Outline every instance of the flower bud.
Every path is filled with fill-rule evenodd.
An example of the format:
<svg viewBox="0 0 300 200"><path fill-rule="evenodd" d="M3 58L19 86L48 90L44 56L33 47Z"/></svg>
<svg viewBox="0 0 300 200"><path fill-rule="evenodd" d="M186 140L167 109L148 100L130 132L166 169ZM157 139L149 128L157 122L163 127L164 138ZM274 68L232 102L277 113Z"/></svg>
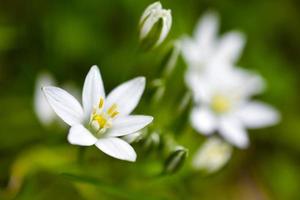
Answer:
<svg viewBox="0 0 300 200"><path fill-rule="evenodd" d="M147 137L144 142L143 146L146 151L150 151L158 147L159 146L161 141L160 142L160 137L159 133L155 132L154 132L149 135Z"/></svg>
<svg viewBox="0 0 300 200"><path fill-rule="evenodd" d="M143 133L142 131L138 131L140 132L136 132L128 135L123 136L122 139L129 143L129 144L140 141L143 137Z"/></svg>
<svg viewBox="0 0 300 200"><path fill-rule="evenodd" d="M207 173L212 173L217 171L220 169L227 163L231 156L232 152L232 146L227 143L221 139L216 137L212 137L207 140L200 148L196 153L193 160L193 166L194 168L199 170L204 171Z"/></svg>
<svg viewBox="0 0 300 200"><path fill-rule="evenodd" d="M167 174L172 174L179 170L183 165L185 161L188 154L188 150L181 146L177 146L170 154L167 158L164 165L164 172Z"/></svg>
<svg viewBox="0 0 300 200"><path fill-rule="evenodd" d="M168 34L170 30L172 22L171 10L167 10L162 8L162 6L160 2L155 2L147 7L141 17L139 25L140 27L140 39L144 48L147 49L158 46L162 43Z"/></svg>

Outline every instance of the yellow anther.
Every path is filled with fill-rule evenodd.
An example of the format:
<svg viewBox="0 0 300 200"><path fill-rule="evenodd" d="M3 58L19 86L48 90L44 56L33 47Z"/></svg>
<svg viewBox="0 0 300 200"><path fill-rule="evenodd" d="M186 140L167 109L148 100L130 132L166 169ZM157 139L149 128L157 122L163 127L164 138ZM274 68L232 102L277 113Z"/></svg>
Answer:
<svg viewBox="0 0 300 200"><path fill-rule="evenodd" d="M116 111L117 113L116 108L117 110L117 105L115 104L114 104L108 109L107 114L110 116L112 116Z"/></svg>
<svg viewBox="0 0 300 200"><path fill-rule="evenodd" d="M113 118L119 114L119 112L117 111L115 111L109 115L111 116L109 117Z"/></svg>
<svg viewBox="0 0 300 200"><path fill-rule="evenodd" d="M104 100L101 96L99 103L98 107L100 108L98 109L102 109L104 104Z"/></svg>
<svg viewBox="0 0 300 200"><path fill-rule="evenodd" d="M94 117L94 121L95 119L98 123L100 127L101 128L105 128L107 124L107 119L101 115L95 115Z"/></svg>
<svg viewBox="0 0 300 200"><path fill-rule="evenodd" d="M105 132L107 128L111 128L112 126L112 119L116 117L119 113L117 110L117 105L115 104L109 107L109 109L105 111L103 110L104 106L104 102L105 103L103 98L100 98L99 102L98 107L94 108L91 116L91 120L90 123L94 122L98 124L97 125L93 125L96 130L97 130L97 134L101 134Z"/></svg>
<svg viewBox="0 0 300 200"><path fill-rule="evenodd" d="M228 111L230 109L231 105L231 104L228 98L225 97L221 95L215 95L212 100L212 104L211 105L213 110L219 113L223 113Z"/></svg>

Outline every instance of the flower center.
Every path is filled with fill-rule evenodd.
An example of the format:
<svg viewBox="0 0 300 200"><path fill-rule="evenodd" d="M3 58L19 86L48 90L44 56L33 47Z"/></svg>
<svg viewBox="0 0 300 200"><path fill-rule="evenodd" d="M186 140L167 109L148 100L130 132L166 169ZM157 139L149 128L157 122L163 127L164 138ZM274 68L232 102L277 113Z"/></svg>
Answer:
<svg viewBox="0 0 300 200"><path fill-rule="evenodd" d="M214 111L218 113L222 113L226 112L231 108L231 104L230 100L226 97L222 95L215 95L212 99L211 106Z"/></svg>
<svg viewBox="0 0 300 200"><path fill-rule="evenodd" d="M111 105L107 110L104 110L104 99L102 98L100 98L99 102L98 107L94 108L92 115L91 114L90 124L95 131L96 131L96 135L98 136L104 133L107 129L112 127L112 122L113 120L119 113L117 109L117 105L115 104Z"/></svg>

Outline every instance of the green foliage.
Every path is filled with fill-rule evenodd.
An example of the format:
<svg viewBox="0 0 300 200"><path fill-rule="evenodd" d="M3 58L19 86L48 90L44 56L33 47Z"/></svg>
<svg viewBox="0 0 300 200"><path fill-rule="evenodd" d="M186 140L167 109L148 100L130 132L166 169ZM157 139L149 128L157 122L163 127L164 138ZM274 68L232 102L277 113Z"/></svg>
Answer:
<svg viewBox="0 0 300 200"><path fill-rule="evenodd" d="M300 19L299 4L296 0L210 1L200 1L194 0L161 2L172 10L173 24L165 44L185 34L191 34L197 20L206 9L215 9L221 16L221 32L237 28L247 34L247 44L239 65L256 71L265 77L268 86L264 95L258 97L277 107L282 114L282 122L277 126L250 132L251 146L248 150L236 150L230 163L221 171L216 174L206 177L199 173L192 171L190 166L191 156L205 139L195 132L188 124L189 98L183 80L184 64L180 56L175 67L166 77L164 73L166 62L162 55L169 58L172 50L159 48L146 53L139 50L138 29L139 16L150 1L117 1L81 0L69 1L53 0L39 1L35 0L15 1L3 0L0 9L0 199L95 199L266 199L300 199L300 185L298 171L300 159L299 136L300 125L299 104L300 100L299 85ZM137 163L129 163L108 157L94 147L89 147L83 154L82 160L78 163L78 147L67 144L67 129L54 125L45 129L39 122L33 110L33 93L36 75L43 70L50 71L60 84L72 80L78 88L81 88L86 73L93 64L99 65L108 93L114 86L139 74L147 77L147 89L136 113L152 114L155 118L153 126L149 128L149 134L157 130L161 137L170 137L189 150L189 156L181 170L170 176L160 176L165 159L168 155L167 151L161 151L159 146L150 151L144 150L141 143L133 144L138 153ZM152 103L153 92L161 93L159 103ZM160 80L159 84L150 86L156 78ZM184 109L178 109L181 104Z"/></svg>

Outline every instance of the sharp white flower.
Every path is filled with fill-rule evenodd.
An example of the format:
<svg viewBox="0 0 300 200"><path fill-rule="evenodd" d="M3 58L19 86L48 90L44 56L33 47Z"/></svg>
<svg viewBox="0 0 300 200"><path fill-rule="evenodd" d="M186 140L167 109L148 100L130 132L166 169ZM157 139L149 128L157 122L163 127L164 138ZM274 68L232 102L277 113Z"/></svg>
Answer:
<svg viewBox="0 0 300 200"><path fill-rule="evenodd" d="M97 66L93 66L87 75L84 83L82 95L82 106L74 97L64 90L56 87L43 87L44 93L49 103L58 116L66 123L71 126L68 136L68 140L71 144L83 146L88 146L95 145L103 152L115 158L123 160L132 161L136 161L136 154L133 148L126 142L119 137L134 133L140 130L152 122L153 117L141 115L130 115L139 102L145 87L145 77L137 77L118 86L106 97L100 72Z"/></svg>
<svg viewBox="0 0 300 200"><path fill-rule="evenodd" d="M141 17L139 25L140 25L140 40L145 40L146 38L150 38L149 36L151 31L153 30L155 26L158 26L156 32L155 30L154 36L151 36L151 39L156 41L151 41L149 42L154 42L154 46L158 46L159 45L164 41L168 34L170 30L172 23L172 21L171 10L167 10L162 8L162 6L160 2L155 2L147 7ZM161 24L159 24L159 23L161 19Z"/></svg>
<svg viewBox="0 0 300 200"><path fill-rule="evenodd" d="M243 48L245 43L245 38L243 34L237 31L232 31L225 34L222 37L218 38L217 33L218 33L219 23L218 15L213 12L207 12L199 21L196 27L193 38L184 37L182 40L182 51L183 57L192 73L196 72L201 73L203 69L210 67L230 66L235 63L238 59ZM228 63L224 66L223 63Z"/></svg>
<svg viewBox="0 0 300 200"><path fill-rule="evenodd" d="M223 167L229 160L232 154L232 146L228 144L228 143L217 137L211 137L201 146L195 154L194 158L193 159L193 167L198 170L202 170L207 172L208 173L212 173L217 171Z"/></svg>
<svg viewBox="0 0 300 200"><path fill-rule="evenodd" d="M38 75L35 85L34 100L34 109L37 116L37 117L42 124L46 126L50 125L57 117L53 110L48 103L41 89L42 87L51 85L55 85L55 82L53 78L49 73L43 72Z"/></svg>
<svg viewBox="0 0 300 200"><path fill-rule="evenodd" d="M209 135L216 131L217 131L230 143L238 147L243 148L247 147L249 143L246 128L257 128L272 125L279 121L279 113L271 107L263 103L256 101L249 101L251 96L262 91L263 87L263 82L260 77L245 70L227 67L229 68L218 69L218 71L210 70L201 76L197 74L188 74L189 84L193 92L195 101L197 105L191 112L191 122L193 127L199 132L206 135Z"/></svg>

